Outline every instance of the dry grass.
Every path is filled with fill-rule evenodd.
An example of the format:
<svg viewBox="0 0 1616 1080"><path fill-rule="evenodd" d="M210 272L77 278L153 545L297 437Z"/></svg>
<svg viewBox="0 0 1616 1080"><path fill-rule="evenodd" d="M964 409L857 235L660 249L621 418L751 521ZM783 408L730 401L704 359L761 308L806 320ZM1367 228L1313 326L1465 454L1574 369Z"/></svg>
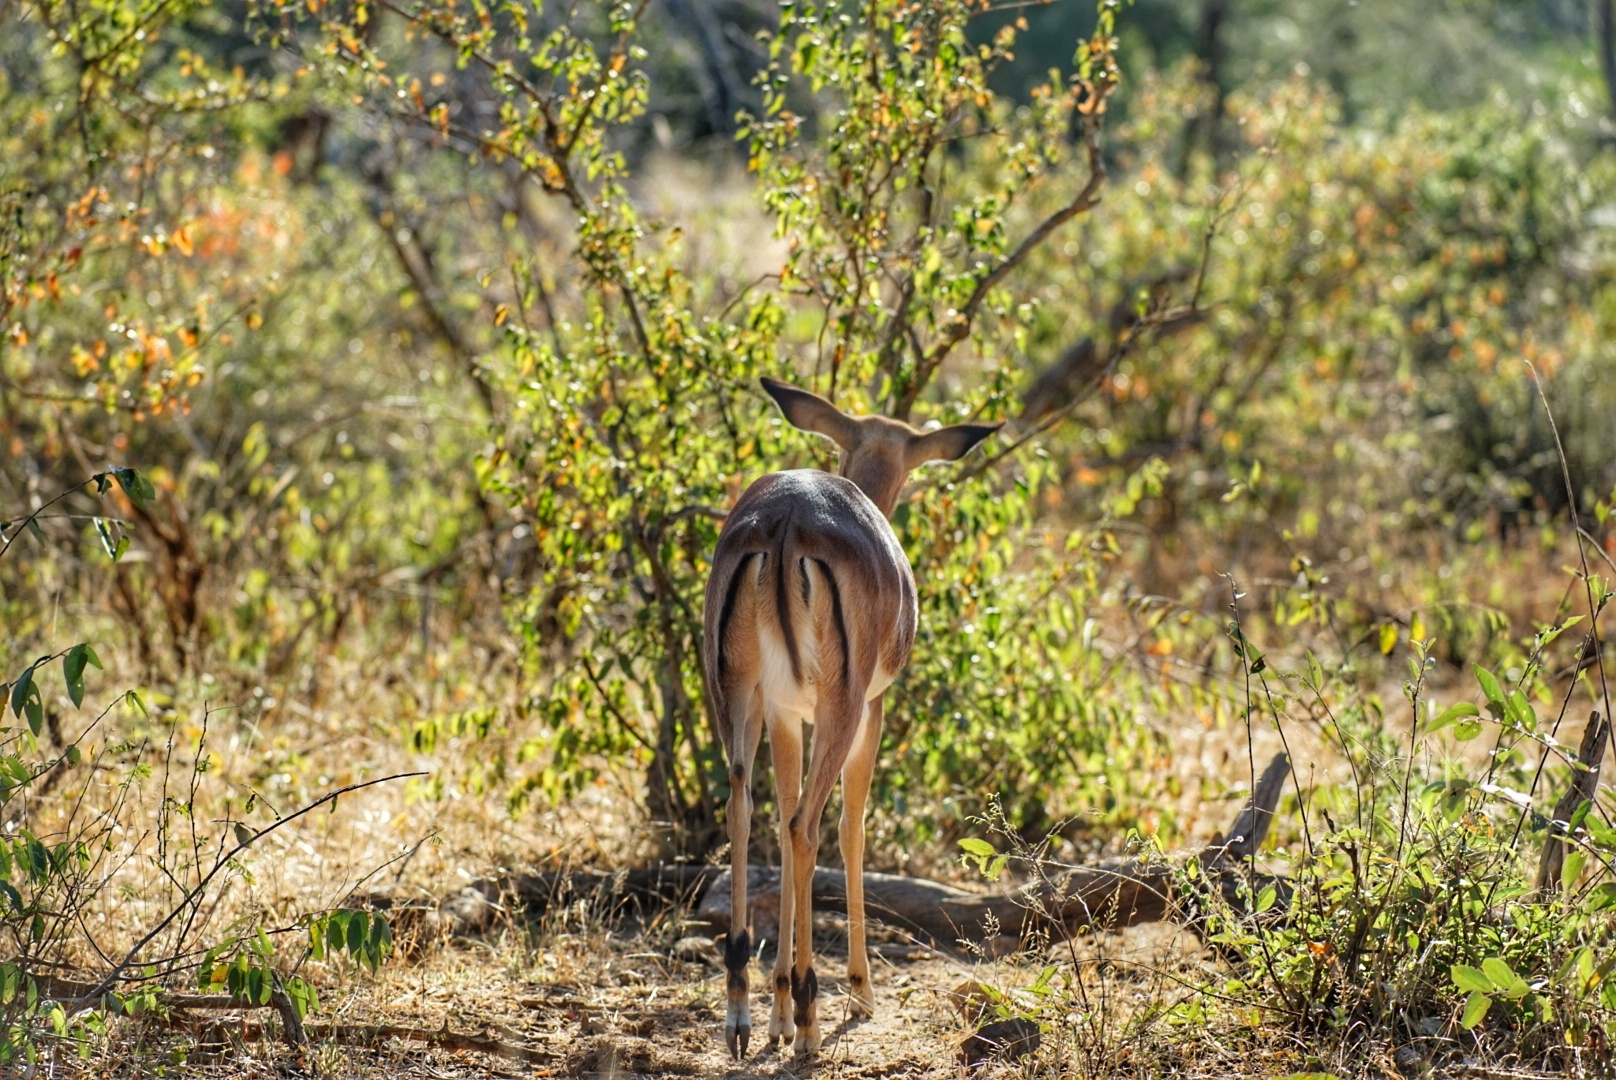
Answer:
<svg viewBox="0 0 1616 1080"><path fill-rule="evenodd" d="M1321 1053L1333 1036L1264 1029L1238 1008L1216 1026L1169 1024L1165 1010L1216 989L1229 972L1183 930L1145 927L997 962L927 953L893 939L875 965L878 1017L846 1024L841 978L846 940L833 918L822 926L827 1046L812 1063L763 1052L737 1068L725 1057L720 1032L724 981L715 949L693 958L677 913L612 924L578 908L529 924L516 915L485 937L402 951L374 977L340 962L304 962L300 970L322 994L316 1024L347 1026L338 1037L316 1036L301 1061L287 1051L269 1014L211 1013L169 1022L118 1020L83 1069L94 1076L277 1076L956 1077L963 1027L946 994L968 978L1013 991L1054 963L1062 991L1046 1013L1044 1045L1030 1061L979 1069L983 1076L1277 1076L1317 1070L1353 1077L1423 1075L1408 1047L1343 1044ZM117 956L174 902L160 862L156 822L174 799L196 803L177 836L186 847L194 821L205 852L238 820L259 828L334 789L412 771L430 776L372 786L261 840L196 930L205 943L250 917L281 927L361 892L428 901L492 872L557 865L622 866L646 856L633 776L618 772L563 807L513 815L478 771L490 748L469 739L446 739L429 755L411 753L407 733L416 720L487 702L508 709L521 690L510 653L443 632L429 655L415 644L353 656L334 650L270 689L198 676L164 688L150 720L119 710L85 743L87 761L109 744L133 740L94 770L83 768L29 807L35 829L47 837L73 814L108 823L122 853L85 921L86 939L74 958L90 972L98 961L88 943ZM1249 781L1244 731L1211 716L1151 717L1170 747L1143 797L1157 798L1175 847L1194 848L1225 822ZM1555 603L1532 568L1545 553L1503 554L1459 570L1478 594L1515 599L1520 618L1550 614ZM872 822L871 868L962 875L949 849L907 851L878 811ZM1324 729L1298 722L1286 732L1303 784L1340 776L1342 764ZM493 1040L524 1051L529 1060L399 1038L362 1039L354 1025L382 1025ZM109 670L93 680L92 697L140 682L132 649L102 648ZM1136 649L1122 659L1165 681L1195 677L1181 661ZM120 783L140 763L154 772L120 802ZM1279 749L1276 733L1257 732L1256 760ZM1439 1075L1526 1076L1526 1071L1449 1069ZM1122 655L1129 629L1120 623L1104 635ZM1383 696L1395 712L1399 694L1390 682Z"/></svg>

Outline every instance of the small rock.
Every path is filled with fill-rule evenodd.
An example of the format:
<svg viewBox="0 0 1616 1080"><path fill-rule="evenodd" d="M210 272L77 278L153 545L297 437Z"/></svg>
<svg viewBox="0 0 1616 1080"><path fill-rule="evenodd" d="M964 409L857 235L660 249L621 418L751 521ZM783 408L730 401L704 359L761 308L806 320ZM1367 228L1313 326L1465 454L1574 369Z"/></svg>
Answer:
<svg viewBox="0 0 1616 1080"><path fill-rule="evenodd" d="M976 1026L982 1021L984 1012L991 1006L994 999L985 984L973 979L966 981L943 995L953 1009L957 1012L967 1025Z"/></svg>
<svg viewBox="0 0 1616 1080"><path fill-rule="evenodd" d="M1395 1050L1393 1056L1394 1065L1401 1075L1409 1077L1419 1076L1424 1070L1425 1064L1423 1056L1413 1045L1404 1045Z"/></svg>
<svg viewBox="0 0 1616 1080"><path fill-rule="evenodd" d="M959 1057L968 1068L995 1058L1025 1058L1037 1050L1041 1042L1041 1034L1037 1024L1029 1020L1017 1017L987 1024L961 1043Z"/></svg>
<svg viewBox="0 0 1616 1080"><path fill-rule="evenodd" d="M674 958L687 962L697 962L716 966L719 959L714 942L710 939L697 936L689 936L680 939L673 945L671 953Z"/></svg>
<svg viewBox="0 0 1616 1080"><path fill-rule="evenodd" d="M468 885L443 900L436 910L427 914L425 924L429 932L449 936L468 936L490 929L501 910L497 895L487 885Z"/></svg>

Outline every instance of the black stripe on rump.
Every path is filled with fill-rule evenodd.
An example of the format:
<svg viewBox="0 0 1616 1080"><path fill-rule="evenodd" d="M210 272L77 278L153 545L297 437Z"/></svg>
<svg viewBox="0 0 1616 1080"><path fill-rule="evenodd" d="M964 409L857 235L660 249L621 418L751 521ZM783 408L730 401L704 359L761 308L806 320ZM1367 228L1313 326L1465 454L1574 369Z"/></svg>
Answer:
<svg viewBox="0 0 1616 1080"><path fill-rule="evenodd" d="M831 599L833 617L841 648L843 679L851 678L850 661L850 645L838 586L830 566L822 559L815 559L828 585Z"/></svg>
<svg viewBox="0 0 1616 1080"><path fill-rule="evenodd" d="M782 529L778 550L776 574L776 613L782 638L785 645L794 681L800 685L802 681L801 669L793 623L789 607L789 592L786 577L786 561L784 557L785 542L787 529Z"/></svg>
<svg viewBox="0 0 1616 1080"><path fill-rule="evenodd" d="M718 651L718 668L721 675L728 666L726 645L727 641L727 627L733 611L742 577L753 556L763 554L756 552L749 552L741 557L728 583L717 626L717 641L715 645Z"/></svg>

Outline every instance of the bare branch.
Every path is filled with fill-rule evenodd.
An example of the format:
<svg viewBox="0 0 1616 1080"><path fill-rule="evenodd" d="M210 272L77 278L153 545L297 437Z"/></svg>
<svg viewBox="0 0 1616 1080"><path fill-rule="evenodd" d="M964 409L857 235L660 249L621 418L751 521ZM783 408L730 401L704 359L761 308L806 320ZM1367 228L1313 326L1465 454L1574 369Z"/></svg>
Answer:
<svg viewBox="0 0 1616 1080"><path fill-rule="evenodd" d="M89 992L77 998L58 1002L70 1015L86 1008L93 1008L115 984L124 971L134 964L142 951L177 918L191 907L204 893L215 877L238 856L262 838L346 794L392 781L428 775L420 770L407 773L395 774L350 785L332 792L259 830L219 855L212 867L192 889L152 928L130 949L122 961L109 970Z"/></svg>

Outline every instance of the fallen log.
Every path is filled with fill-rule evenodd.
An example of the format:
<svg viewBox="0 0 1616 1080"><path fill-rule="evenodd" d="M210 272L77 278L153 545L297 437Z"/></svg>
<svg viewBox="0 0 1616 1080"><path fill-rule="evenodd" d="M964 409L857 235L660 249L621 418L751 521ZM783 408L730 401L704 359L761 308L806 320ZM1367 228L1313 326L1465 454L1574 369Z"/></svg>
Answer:
<svg viewBox="0 0 1616 1080"><path fill-rule="evenodd" d="M580 901L604 907L607 915L631 913L648 905L660 908L683 903L693 903L722 872L715 866L673 863L616 872L561 870L478 880L429 907L397 902L385 897L369 898L371 907L398 913L404 923L414 923L429 936L460 936L487 931L501 915L520 913L531 918L552 908Z"/></svg>
<svg viewBox="0 0 1616 1080"><path fill-rule="evenodd" d="M1176 866L1164 859L1116 858L1085 866L1039 865L1037 878L1010 892L980 893L921 878L877 873L864 874L868 916L930 945L951 949L966 941L995 953L1012 950L1034 934L1061 941L1088 927L1116 928L1180 917L1194 921L1210 896L1175 896ZM400 937L475 934L489 929L503 913L535 917L556 906L584 901L611 915L683 903L696 904L695 917L716 933L729 927L730 870L696 864L665 864L616 872L564 870L477 880L433 906L420 907L372 897L371 906L391 911ZM1227 832L1199 854L1202 881L1238 911L1266 884L1277 884L1280 909L1289 898L1284 880L1256 874L1251 865L1271 823L1289 768L1289 759L1280 753L1268 764L1252 795ZM748 867L749 920L757 939L774 939L778 933L779 869ZM817 911L846 914L846 879L843 871L820 867L814 873L813 902Z"/></svg>
<svg viewBox="0 0 1616 1080"><path fill-rule="evenodd" d="M1039 865L1037 878L1010 892L981 894L922 878L866 872L864 879L868 917L910 934L928 944L950 948L966 941L995 953L1014 949L1033 935L1061 941L1091 927L1110 929L1165 920L1179 914L1198 919L1207 897L1177 897L1174 881L1179 868L1165 859L1118 858L1083 866ZM1268 831L1289 770L1289 758L1279 753L1270 762L1247 805L1232 824L1226 841L1220 836L1199 855L1203 881L1216 888L1228 905L1240 911L1263 886L1273 883L1288 900L1282 881L1252 872L1251 862ZM749 918L755 939L775 939L778 932L779 868L748 867ZM730 874L726 871L711 882L695 916L717 933L730 923ZM821 867L815 870L812 893L815 910L846 914L846 878L843 871Z"/></svg>

